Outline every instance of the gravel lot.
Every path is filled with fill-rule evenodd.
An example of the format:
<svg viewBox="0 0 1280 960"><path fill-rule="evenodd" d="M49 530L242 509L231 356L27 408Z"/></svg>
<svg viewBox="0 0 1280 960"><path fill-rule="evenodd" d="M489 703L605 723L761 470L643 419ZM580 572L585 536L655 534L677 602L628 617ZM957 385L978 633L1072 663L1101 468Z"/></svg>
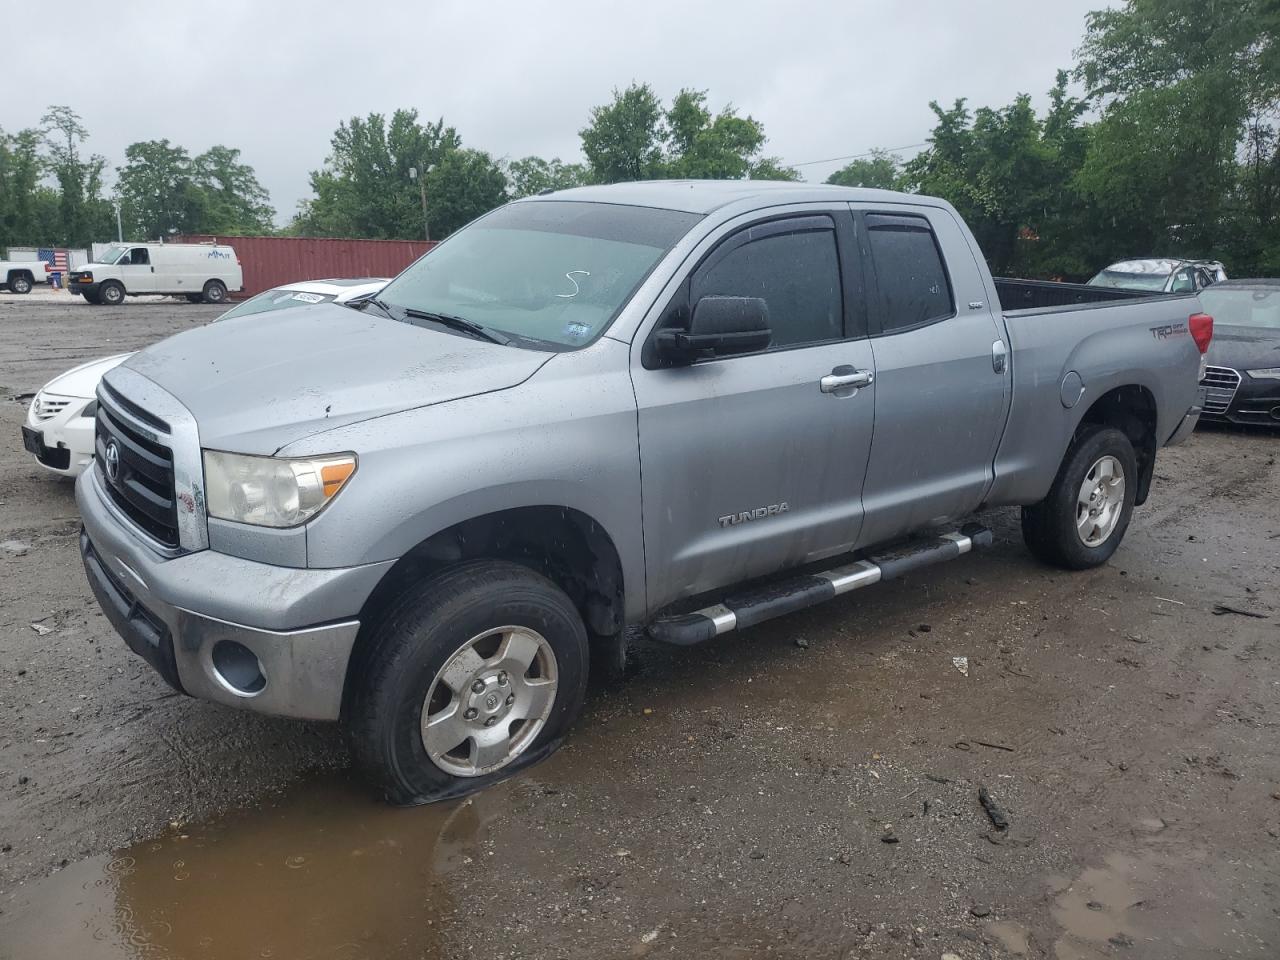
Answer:
<svg viewBox="0 0 1280 960"><path fill-rule="evenodd" d="M995 548L685 652L638 645L628 681L593 691L575 737L548 763L466 802L409 810L385 809L345 776L346 753L334 727L264 719L176 696L128 651L98 612L79 567L73 487L44 473L21 449L22 397L76 362L139 347L213 317L218 308L138 301L117 309L0 296L0 540L30 544L24 555L0 554L0 959L63 957L670 957L1277 957L1280 945L1280 436L1209 430L1161 456L1153 492L1110 566L1074 575L1036 565L1021 544L1015 511L992 512ZM978 801L982 785L1010 823L999 831Z"/></svg>

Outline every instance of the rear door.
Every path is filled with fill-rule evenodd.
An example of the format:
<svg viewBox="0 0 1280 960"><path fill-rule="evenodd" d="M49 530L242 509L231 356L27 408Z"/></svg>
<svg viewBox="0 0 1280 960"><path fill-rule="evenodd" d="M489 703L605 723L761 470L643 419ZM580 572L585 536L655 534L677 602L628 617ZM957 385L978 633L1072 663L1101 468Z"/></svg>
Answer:
<svg viewBox="0 0 1280 960"><path fill-rule="evenodd" d="M682 596L692 595L850 549L861 525L861 489L872 435L874 383L860 388L836 387L831 377L872 370L871 350L865 334L860 274L845 252L853 252L853 220L845 209L774 217L729 227L702 256L656 327L682 325L692 303L708 295L758 297L767 302L774 341L768 349L754 354L709 359L688 366L664 367L652 348L653 330L633 357L643 494L643 523L649 604L653 611Z"/></svg>
<svg viewBox="0 0 1280 960"><path fill-rule="evenodd" d="M970 513L980 504L992 480L992 465L1006 415L1010 378L998 303L991 304L966 234L948 211L933 207L887 208L855 204L872 293L868 296L871 341L876 371L875 412L876 427L863 494L864 521L858 544L866 547L930 525L940 525Z"/></svg>

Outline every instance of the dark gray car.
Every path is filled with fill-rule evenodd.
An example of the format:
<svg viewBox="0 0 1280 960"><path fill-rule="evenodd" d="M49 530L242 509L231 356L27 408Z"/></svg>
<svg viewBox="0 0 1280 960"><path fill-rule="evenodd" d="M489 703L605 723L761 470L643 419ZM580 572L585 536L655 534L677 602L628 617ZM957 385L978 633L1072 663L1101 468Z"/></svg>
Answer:
<svg viewBox="0 0 1280 960"><path fill-rule="evenodd" d="M1280 427L1280 279L1241 279L1227 281L1201 293L1202 306L1215 320L1215 335L1208 354L1208 365L1203 383L1206 388L1204 411L1205 418L1245 425Z"/></svg>

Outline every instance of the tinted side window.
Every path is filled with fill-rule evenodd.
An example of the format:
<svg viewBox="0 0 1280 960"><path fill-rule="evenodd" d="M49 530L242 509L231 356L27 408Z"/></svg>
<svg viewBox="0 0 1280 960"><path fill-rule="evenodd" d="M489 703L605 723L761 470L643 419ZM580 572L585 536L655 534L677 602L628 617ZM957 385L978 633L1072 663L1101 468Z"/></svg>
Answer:
<svg viewBox="0 0 1280 960"><path fill-rule="evenodd" d="M1184 268L1175 274L1170 288L1170 292L1177 293L1191 292L1194 288L1192 277L1192 271L1188 268Z"/></svg>
<svg viewBox="0 0 1280 960"><path fill-rule="evenodd" d="M149 251L145 248L134 248L131 252L131 263L134 265L149 265Z"/></svg>
<svg viewBox="0 0 1280 960"><path fill-rule="evenodd" d="M710 295L757 297L766 301L773 335L772 348L835 340L843 337L843 303L836 241L834 229L808 229L801 232L776 233L742 243L717 260L714 255L693 277L691 303Z"/></svg>
<svg viewBox="0 0 1280 960"><path fill-rule="evenodd" d="M867 215L868 238L878 285L882 332L886 333L943 319L954 314L954 303L948 279L933 232L924 218L910 216Z"/></svg>

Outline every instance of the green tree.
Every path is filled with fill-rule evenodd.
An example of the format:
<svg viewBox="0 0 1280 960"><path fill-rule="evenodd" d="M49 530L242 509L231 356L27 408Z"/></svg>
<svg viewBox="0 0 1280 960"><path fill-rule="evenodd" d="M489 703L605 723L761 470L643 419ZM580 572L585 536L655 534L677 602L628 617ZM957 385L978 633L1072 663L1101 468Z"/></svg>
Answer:
<svg viewBox="0 0 1280 960"><path fill-rule="evenodd" d="M829 176L825 183L844 186L889 189L897 189L901 168L900 162L896 156L882 149L873 149L868 157L855 159Z"/></svg>
<svg viewBox="0 0 1280 960"><path fill-rule="evenodd" d="M417 110L397 109L388 123L383 114L371 113L366 118L354 117L340 124L331 141L331 153L323 168L310 174L314 197L302 203L293 228L298 231L318 235L383 238L421 238L424 231L419 184L408 175L411 167L421 176L424 170L441 163L447 154L460 148L461 142L456 130L443 122L419 124ZM442 236L433 228L432 237Z"/></svg>
<svg viewBox="0 0 1280 960"><path fill-rule="evenodd" d="M651 179L664 176L664 160L662 146L664 136L662 103L649 85L633 83L621 92L615 89L611 104L592 108L588 125L580 131L583 150L594 182L605 183Z"/></svg>
<svg viewBox="0 0 1280 960"><path fill-rule="evenodd" d="M769 180L797 182L801 179L800 172L791 167L785 166L777 157L766 157L752 162L750 169L750 178L757 180Z"/></svg>
<svg viewBox="0 0 1280 960"><path fill-rule="evenodd" d="M507 202L507 179L498 163L487 153L477 150L461 148L448 151L428 173L426 184L432 238L437 239L444 237L485 213Z"/></svg>
<svg viewBox="0 0 1280 960"><path fill-rule="evenodd" d="M707 179L743 179L751 173L752 160L760 154L766 140L762 124L750 117L740 117L730 103L713 117L706 106L707 92L683 88L675 97L665 115L668 150L667 175L680 178Z"/></svg>
<svg viewBox="0 0 1280 960"><path fill-rule="evenodd" d="M949 110L931 102L937 120L928 148L904 165L900 186L949 200L966 220L994 272L1030 276L1062 276L1080 279L1097 268L1088 250L1080 247L1081 213L1073 179L1083 159L1088 134L1079 127L1084 105L1067 93L1067 75L1060 71L1050 95L1051 107L1044 119L1038 118L1027 95L1019 95L1010 106L998 109L983 107L971 113L961 98Z"/></svg>
<svg viewBox="0 0 1280 960"><path fill-rule="evenodd" d="M199 191L201 204L199 233L264 235L273 229L274 209L270 206L267 192L258 181L254 169L240 160L241 150L215 145L192 160L192 179Z"/></svg>
<svg viewBox="0 0 1280 960"><path fill-rule="evenodd" d="M50 225L49 201L53 191L44 190L41 197L40 181L43 173L43 163L40 153L43 138L41 130L27 129L10 135L0 129L0 250L18 244L36 244L46 242L45 231ZM56 195L53 199L56 208Z"/></svg>
<svg viewBox="0 0 1280 960"><path fill-rule="evenodd" d="M1272 195L1276 165L1275 119L1280 113L1280 6L1272 0L1239 0L1226 9L1214 0L1128 0L1123 6L1090 14L1076 70L1101 112L1078 184L1081 194L1114 225L1106 234L1108 251L1147 249L1186 255L1235 255L1241 262L1227 265L1235 272L1280 268L1273 252L1280 243Z"/></svg>
<svg viewBox="0 0 1280 960"><path fill-rule="evenodd" d="M509 193L513 199L535 195L548 190L560 190L583 185L588 182L588 173L585 165L574 163L563 163L558 157L547 160L534 155L509 162L506 169Z"/></svg>
<svg viewBox="0 0 1280 960"><path fill-rule="evenodd" d="M126 231L141 239L156 239L175 233L192 233L200 231L204 210L204 195L195 181L193 163L186 149L164 139L132 143L125 150L126 164L118 169L118 189Z"/></svg>
<svg viewBox="0 0 1280 960"><path fill-rule="evenodd" d="M730 103L715 114L707 107L707 90L681 89L666 109L650 86L633 84L623 91L615 91L612 103L592 109L590 124L580 133L592 181L602 183L670 177L701 179L799 179L798 174L774 158L760 156L767 139L762 124L748 115L742 117Z"/></svg>

